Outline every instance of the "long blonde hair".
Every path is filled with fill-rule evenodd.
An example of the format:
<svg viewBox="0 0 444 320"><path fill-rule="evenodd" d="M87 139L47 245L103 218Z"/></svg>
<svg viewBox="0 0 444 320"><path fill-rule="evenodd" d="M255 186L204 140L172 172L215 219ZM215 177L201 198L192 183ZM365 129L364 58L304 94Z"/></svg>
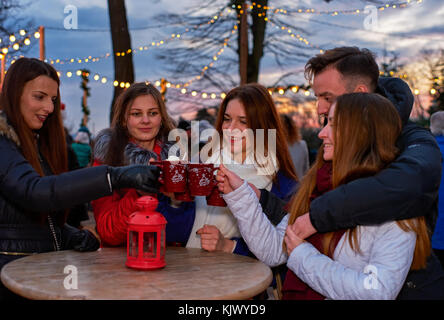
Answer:
<svg viewBox="0 0 444 320"><path fill-rule="evenodd" d="M387 99L377 94L369 93L352 93L338 97L333 121L334 147L332 166L332 187L335 188L356 179L374 175L385 168L395 159L399 152L395 145L402 128L402 124L398 113L392 103ZM293 224L297 217L309 211L310 203L310 197L316 185L316 171L324 165L322 146L315 162L302 181L299 191L293 198L290 204L290 213L289 224ZM425 268L427 259L431 251L429 234L424 217L415 218L397 221L398 226L404 231L414 231L417 235L416 245L411 270ZM347 229L348 238L351 248L356 252L360 252L357 234L359 228ZM325 234L323 241L324 254L332 254L329 250L334 232Z"/></svg>

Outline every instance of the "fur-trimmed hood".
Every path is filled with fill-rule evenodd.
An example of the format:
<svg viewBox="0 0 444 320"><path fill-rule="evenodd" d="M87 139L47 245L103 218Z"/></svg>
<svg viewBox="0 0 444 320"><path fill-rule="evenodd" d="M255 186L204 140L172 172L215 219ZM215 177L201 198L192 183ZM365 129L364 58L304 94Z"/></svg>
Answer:
<svg viewBox="0 0 444 320"><path fill-rule="evenodd" d="M19 146L21 145L19 138L13 127L9 124L7 118L5 114L1 109L0 111L0 136L3 136L9 139Z"/></svg>
<svg viewBox="0 0 444 320"><path fill-rule="evenodd" d="M124 165L139 164L147 164L151 158L158 159L157 154L153 151L144 149L140 147L135 143L129 142L125 148L124 153ZM98 160L103 163L108 150L112 132L110 127L99 132L96 137L94 141L94 158ZM167 159L169 154L170 149L175 150L176 148L172 142L160 142L161 146L161 160ZM176 151L173 153L178 154L179 148L177 148L177 153Z"/></svg>

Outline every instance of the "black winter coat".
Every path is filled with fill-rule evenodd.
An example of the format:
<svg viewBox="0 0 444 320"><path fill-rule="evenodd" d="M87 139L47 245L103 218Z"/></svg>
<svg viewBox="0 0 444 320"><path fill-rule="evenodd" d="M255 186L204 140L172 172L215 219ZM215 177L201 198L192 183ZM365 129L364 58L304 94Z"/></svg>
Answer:
<svg viewBox="0 0 444 320"><path fill-rule="evenodd" d="M56 224L62 214L61 211L72 207L77 204L84 203L99 197L110 195L111 193L107 177L107 166L83 169L52 176L40 176L23 156L20 149L20 142L12 127L8 123L4 115L0 111L0 268L9 261L27 254L55 251L55 236L61 249L70 249L75 248L79 241L83 240L85 236L89 237L89 231L76 229L64 224ZM45 218L44 223L40 222L42 216L46 218L49 214L52 218L54 233L50 228L49 221ZM43 161L43 167L46 172L47 167ZM85 179L88 183L85 191Z"/></svg>
<svg viewBox="0 0 444 320"><path fill-rule="evenodd" d="M401 117L404 127L397 143L401 153L391 165L374 176L358 179L338 187L313 200L310 205L309 213L311 222L318 232L324 233L341 229L347 229L362 225L380 224L387 222L425 216L429 229L434 230L437 214L438 193L441 174L441 157L440 150L434 138L428 130L408 121L413 105L413 96L409 87L405 82L397 78L380 78L377 92L386 97L395 105ZM432 254L428 262L426 270L410 272L403 288L398 298L404 299L439 298L444 299L444 273L439 264L439 260ZM267 215L274 223L279 222L286 213L283 208L284 204L265 191L261 190L261 205L275 213Z"/></svg>

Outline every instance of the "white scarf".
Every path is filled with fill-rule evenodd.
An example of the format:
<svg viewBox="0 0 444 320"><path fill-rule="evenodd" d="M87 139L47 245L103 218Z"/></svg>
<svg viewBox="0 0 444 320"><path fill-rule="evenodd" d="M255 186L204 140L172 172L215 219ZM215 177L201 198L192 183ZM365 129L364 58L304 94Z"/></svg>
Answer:
<svg viewBox="0 0 444 320"><path fill-rule="evenodd" d="M186 247L195 248L201 248L201 242L200 235L196 235L196 231L206 225L213 225L218 228L225 238L239 237L241 236L238 228L236 219L231 212L228 207L208 206L204 196L195 196L195 206L196 206L194 223ZM224 163L230 163L227 159L231 159L231 155L227 154L223 152L216 152L205 163L214 163L217 167L220 163L220 155L222 155L223 162L226 167L243 179L261 189L271 190L273 174L269 175L260 174L260 168L253 164L243 164L235 163L234 159L229 165ZM255 163L253 157L253 153L250 153L244 163Z"/></svg>

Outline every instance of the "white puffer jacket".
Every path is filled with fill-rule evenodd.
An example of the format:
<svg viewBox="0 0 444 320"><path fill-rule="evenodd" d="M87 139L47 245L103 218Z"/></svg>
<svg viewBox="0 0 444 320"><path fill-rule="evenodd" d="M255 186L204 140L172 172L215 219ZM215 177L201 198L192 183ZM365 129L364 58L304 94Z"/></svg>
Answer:
<svg viewBox="0 0 444 320"><path fill-rule="evenodd" d="M351 249L346 232L341 238L334 252L333 260L327 256L322 254L310 243L304 242L295 248L289 257L283 250L282 245L288 223L288 214L276 227L272 225L263 212L258 199L253 190L244 182L242 186L228 194L224 195L224 199L237 220L240 231L249 248L259 260L270 266L275 266L287 262L287 266L303 281L309 286L329 299L395 299L402 287L412 263L416 240L416 234L412 232L404 232L395 222L391 222L376 226L358 226L358 238L361 254L357 253Z"/></svg>

